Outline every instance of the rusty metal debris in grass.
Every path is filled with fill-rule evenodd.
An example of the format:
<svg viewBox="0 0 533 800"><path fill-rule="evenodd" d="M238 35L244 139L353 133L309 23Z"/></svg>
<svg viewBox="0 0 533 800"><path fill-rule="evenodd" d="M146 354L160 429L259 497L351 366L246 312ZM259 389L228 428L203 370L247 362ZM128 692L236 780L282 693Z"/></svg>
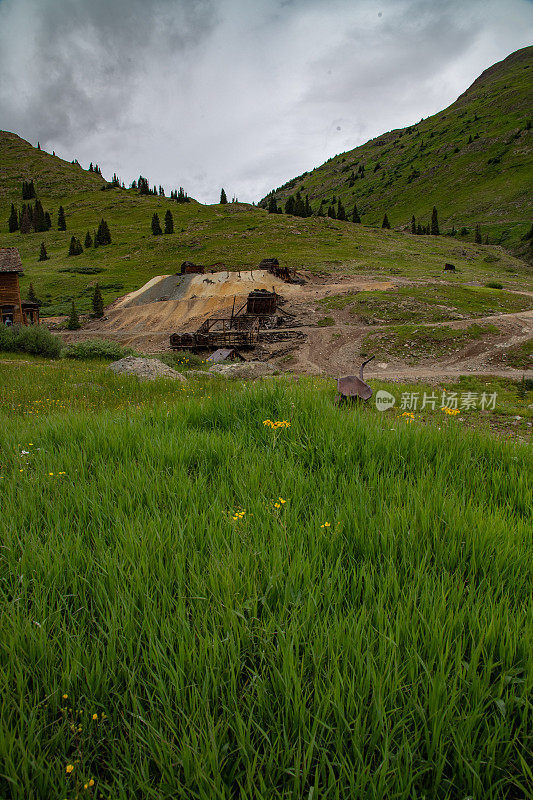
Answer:
<svg viewBox="0 0 533 800"><path fill-rule="evenodd" d="M359 372L359 376L352 376L339 377L337 380L337 387L338 393L335 399L335 403L341 404L358 400L362 400L367 401L372 395L372 389L363 379L363 371L365 366L376 357L372 356L361 364Z"/></svg>

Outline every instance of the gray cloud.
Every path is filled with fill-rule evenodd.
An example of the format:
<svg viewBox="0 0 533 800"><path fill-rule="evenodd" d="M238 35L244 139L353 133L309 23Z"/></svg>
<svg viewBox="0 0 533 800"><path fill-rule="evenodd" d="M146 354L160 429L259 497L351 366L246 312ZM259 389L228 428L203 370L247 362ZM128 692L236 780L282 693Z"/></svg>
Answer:
<svg viewBox="0 0 533 800"><path fill-rule="evenodd" d="M533 28L533 5L527 0L445 0L296 0L21 0L0 0L0 125L69 159L77 157L83 165L97 160L108 177L115 171L128 182L141 173L167 188L182 184L192 196L206 202L216 202L221 185L243 200L256 200L272 187L385 130L418 121L452 102L488 65L530 42Z"/></svg>

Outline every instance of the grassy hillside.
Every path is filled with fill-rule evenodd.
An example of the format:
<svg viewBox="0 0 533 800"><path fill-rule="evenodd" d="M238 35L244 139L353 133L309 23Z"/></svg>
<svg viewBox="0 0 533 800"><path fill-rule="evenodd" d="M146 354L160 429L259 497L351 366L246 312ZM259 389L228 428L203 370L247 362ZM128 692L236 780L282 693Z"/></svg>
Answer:
<svg viewBox="0 0 533 800"><path fill-rule="evenodd" d="M446 229L466 227L470 230L463 240L473 240L475 223L481 224L483 238L528 253L521 239L532 223L531 187L533 183L533 132L531 128L533 64L533 46L518 51L485 71L457 101L443 111L409 127L388 132L352 150L336 156L321 166L290 181L274 192L278 201L284 203L290 194L300 191L303 197L307 195L315 213L323 200L325 209L339 199L351 214L355 202L365 224L380 225L386 212L392 225L400 228L409 225L412 214L423 224L429 223L433 206L437 206L441 223ZM360 171L364 165L364 178Z"/></svg>
<svg viewBox="0 0 533 800"><path fill-rule="evenodd" d="M531 726L532 448L467 429L467 420L481 412L406 414L397 408L381 414L373 405L346 410L334 406L335 381L272 380L246 386L224 382L143 383L131 376L116 376L102 366L34 361L13 368L0 364L0 480L2 564L0 635L2 643L0 747L0 796L15 800L86 797L202 800L320 798L435 798L526 798L530 779ZM514 414L526 415L531 393L518 400ZM272 430L265 419L287 421L291 426Z"/></svg>
<svg viewBox="0 0 533 800"><path fill-rule="evenodd" d="M176 272L184 259L206 264L222 262L230 269L252 268L264 257L275 256L290 266L330 272L335 270L402 275L419 278L442 277L444 262L455 263L461 272L446 279L454 282L500 280L509 288L533 288L532 271L501 248L462 244L448 237L416 236L317 217L305 219L283 215L268 215L264 209L245 204L205 206L195 202L179 204L167 198L139 195L136 191L110 187L101 177L39 150L13 134L0 132L0 246L17 246L20 250L25 271L23 295L31 280L43 303L42 314L66 313L73 297L80 311L88 310L94 282L99 280L106 303L139 286L155 275ZM38 198L54 220L52 229L44 233L9 233L7 224L11 202L20 209L22 180L34 180ZM70 238L73 234L83 242L88 229L93 235L102 216L107 219L113 240L110 246L89 249L74 258L67 255ZM157 212L162 223L167 208L172 210L175 234L154 237L151 232L152 213ZM57 213L60 203L66 211L67 231L57 231ZM44 240L49 257L49 261L38 262L40 245Z"/></svg>

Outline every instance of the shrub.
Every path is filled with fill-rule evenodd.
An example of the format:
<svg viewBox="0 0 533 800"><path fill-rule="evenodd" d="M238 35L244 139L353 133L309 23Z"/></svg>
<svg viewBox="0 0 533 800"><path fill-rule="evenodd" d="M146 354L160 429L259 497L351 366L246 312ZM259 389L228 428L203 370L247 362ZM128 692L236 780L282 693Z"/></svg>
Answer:
<svg viewBox="0 0 533 800"><path fill-rule="evenodd" d="M485 282L485 287L495 289L503 289L503 284L499 282L495 281L490 281L486 283Z"/></svg>
<svg viewBox="0 0 533 800"><path fill-rule="evenodd" d="M95 267L88 267L82 266L80 267L67 267L58 269L58 272L70 273L85 274L89 275L96 274L100 273L105 271L105 268Z"/></svg>
<svg viewBox="0 0 533 800"><path fill-rule="evenodd" d="M48 329L43 326L38 325L5 327L0 325L0 351L23 352L35 355L39 355L50 358L56 358L60 356L61 346L59 338L50 333Z"/></svg>
<svg viewBox="0 0 533 800"><path fill-rule="evenodd" d="M334 319L331 317L325 317L317 321L317 326L324 327L326 327L331 326L335 324Z"/></svg>
<svg viewBox="0 0 533 800"><path fill-rule="evenodd" d="M88 340L66 345L61 352L61 356L65 358L78 359L102 359L117 360L124 357L136 354L131 348L123 347L116 342L99 339L88 339Z"/></svg>

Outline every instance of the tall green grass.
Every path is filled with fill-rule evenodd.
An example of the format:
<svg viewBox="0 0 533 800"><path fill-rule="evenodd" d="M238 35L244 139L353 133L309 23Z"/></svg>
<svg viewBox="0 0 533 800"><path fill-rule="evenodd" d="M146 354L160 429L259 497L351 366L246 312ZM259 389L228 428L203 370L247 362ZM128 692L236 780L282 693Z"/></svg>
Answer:
<svg viewBox="0 0 533 800"><path fill-rule="evenodd" d="M131 390L132 403L122 409L52 412L39 419L15 416L10 407L0 419L1 574L0 671L0 797L67 798L102 795L106 798L295 798L526 798L531 784L532 522L533 456L530 449L464 430L450 418L440 428L409 423L366 407L342 410L332 404L333 391L314 381L177 387L166 381L150 387L114 377L116 392ZM288 419L290 427L273 430L262 422ZM153 405L136 408L143 392Z"/></svg>

